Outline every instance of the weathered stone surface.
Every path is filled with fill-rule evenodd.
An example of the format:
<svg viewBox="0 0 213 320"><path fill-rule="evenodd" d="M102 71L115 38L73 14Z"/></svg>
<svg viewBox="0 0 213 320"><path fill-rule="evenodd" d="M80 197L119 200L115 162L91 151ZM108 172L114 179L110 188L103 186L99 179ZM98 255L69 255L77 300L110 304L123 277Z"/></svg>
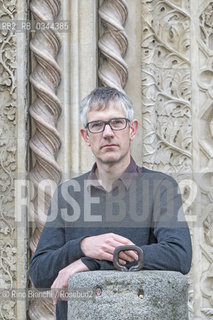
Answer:
<svg viewBox="0 0 213 320"><path fill-rule="evenodd" d="M187 294L188 284L186 278L181 274L176 272L154 271L128 272L110 271L95 271L76 274L70 279L69 284L68 320L88 320L92 319L123 320L137 320L141 319L146 320L160 319L165 320L187 320Z"/></svg>

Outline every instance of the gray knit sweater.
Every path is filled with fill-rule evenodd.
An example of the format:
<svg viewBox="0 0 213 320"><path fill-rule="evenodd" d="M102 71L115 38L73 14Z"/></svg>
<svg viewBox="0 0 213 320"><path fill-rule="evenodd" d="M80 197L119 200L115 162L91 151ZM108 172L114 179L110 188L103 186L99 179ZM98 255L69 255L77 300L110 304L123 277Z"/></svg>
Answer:
<svg viewBox="0 0 213 320"><path fill-rule="evenodd" d="M176 183L174 179L162 173L153 171L143 168L141 172L127 178L129 182L128 188L120 178L115 184L112 192L106 192L102 189L91 186L88 182L89 173L85 174L61 184L56 191L53 198L49 209L47 222L44 228L35 253L32 258L30 266L30 276L36 288L50 288L60 270L76 260L81 258L90 270L108 270L114 268L112 262L85 257L81 249L80 242L85 237L111 232L124 236L143 249L144 255L144 270L165 270L178 271L184 274L189 272L191 264L192 253L190 237L188 227L184 219L181 197ZM57 305L57 319L67 319L67 302L59 301Z"/></svg>

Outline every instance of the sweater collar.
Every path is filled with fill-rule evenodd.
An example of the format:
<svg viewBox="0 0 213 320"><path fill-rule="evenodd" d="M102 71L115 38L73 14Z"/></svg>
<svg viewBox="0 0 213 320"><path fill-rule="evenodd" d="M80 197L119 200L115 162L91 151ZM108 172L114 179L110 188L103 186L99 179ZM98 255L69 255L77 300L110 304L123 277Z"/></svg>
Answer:
<svg viewBox="0 0 213 320"><path fill-rule="evenodd" d="M124 172L120 177L120 178L116 180L113 184L113 189L116 188L119 183L123 183L123 184L127 191L132 181L136 176L142 172L142 167L139 167L135 162L133 158L131 156L130 162L128 166ZM97 177L95 173L96 167L97 169L97 165L95 162L88 176L87 187L88 188L94 187L105 191L105 190L99 183Z"/></svg>

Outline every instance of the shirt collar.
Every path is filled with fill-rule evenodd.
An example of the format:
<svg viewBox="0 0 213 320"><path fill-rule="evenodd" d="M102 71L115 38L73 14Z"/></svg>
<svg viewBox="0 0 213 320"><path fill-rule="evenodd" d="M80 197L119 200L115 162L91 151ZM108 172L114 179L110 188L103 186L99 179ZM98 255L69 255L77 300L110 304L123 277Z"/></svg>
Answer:
<svg viewBox="0 0 213 320"><path fill-rule="evenodd" d="M126 189L128 189L132 181L136 176L142 172L142 167L137 166L137 165L132 157L131 156L130 163L124 172L117 181L121 181L124 185ZM95 173L96 167L97 169L97 165L95 162L88 176L87 187L87 188L94 187L102 190L106 190L99 184L97 177ZM114 184L115 184L116 187L116 181Z"/></svg>

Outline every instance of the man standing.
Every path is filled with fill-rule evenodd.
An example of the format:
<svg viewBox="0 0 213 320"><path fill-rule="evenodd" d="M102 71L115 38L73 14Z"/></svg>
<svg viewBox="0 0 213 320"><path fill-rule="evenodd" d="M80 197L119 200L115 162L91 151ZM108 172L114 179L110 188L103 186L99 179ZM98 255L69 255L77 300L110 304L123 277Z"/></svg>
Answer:
<svg viewBox="0 0 213 320"><path fill-rule="evenodd" d="M113 269L113 253L116 247L126 245L136 245L142 248L144 256L144 270L172 270L181 272L185 274L189 272L191 263L191 243L188 228L183 218L181 197L176 182L170 177L162 173L153 171L137 166L130 154L130 144L134 140L138 127L138 122L134 117L132 102L126 95L115 89L107 87L102 87L96 89L82 101L80 113L83 127L80 131L81 135L94 154L96 160L91 171L78 177L65 182L58 186L50 205L48 217L35 253L31 261L30 270L31 278L36 288L51 288L56 309L57 319L67 319L67 302L57 298L60 290L67 288L69 278L75 273L99 269L106 270ZM133 251L120 252L119 259L120 264L130 266L136 262L137 254Z"/></svg>

